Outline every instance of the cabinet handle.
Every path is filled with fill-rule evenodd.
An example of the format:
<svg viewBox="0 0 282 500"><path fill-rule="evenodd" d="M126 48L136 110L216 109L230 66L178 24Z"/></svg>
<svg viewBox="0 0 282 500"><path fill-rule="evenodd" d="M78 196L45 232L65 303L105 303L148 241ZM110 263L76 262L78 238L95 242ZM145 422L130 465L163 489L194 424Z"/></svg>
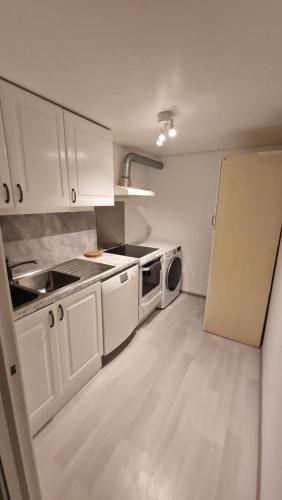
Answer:
<svg viewBox="0 0 282 500"><path fill-rule="evenodd" d="M60 311L60 315L59 320L62 321L64 317L64 310L62 305L60 303L58 306L58 310Z"/></svg>
<svg viewBox="0 0 282 500"><path fill-rule="evenodd" d="M77 198L76 194L76 190L73 188L72 187L71 194L72 202L75 203Z"/></svg>
<svg viewBox="0 0 282 500"><path fill-rule="evenodd" d="M5 183L3 183L3 187L6 192L6 194L5 203L9 203L10 201L10 193L8 185Z"/></svg>
<svg viewBox="0 0 282 500"><path fill-rule="evenodd" d="M212 217L212 226L215 227L215 223L216 217L214 214Z"/></svg>
<svg viewBox="0 0 282 500"><path fill-rule="evenodd" d="M49 324L50 328L53 328L55 323L55 320L54 315L52 311L49 311Z"/></svg>
<svg viewBox="0 0 282 500"><path fill-rule="evenodd" d="M19 191L19 203L22 203L23 201L23 192L22 188L20 184L18 184L16 185Z"/></svg>

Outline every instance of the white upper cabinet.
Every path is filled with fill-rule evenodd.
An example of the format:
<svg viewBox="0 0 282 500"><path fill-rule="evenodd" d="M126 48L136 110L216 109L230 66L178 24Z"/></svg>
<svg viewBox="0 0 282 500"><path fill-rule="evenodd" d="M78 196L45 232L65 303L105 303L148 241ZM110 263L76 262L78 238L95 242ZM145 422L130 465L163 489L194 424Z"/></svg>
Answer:
<svg viewBox="0 0 282 500"><path fill-rule="evenodd" d="M6 82L0 81L0 95L9 165L11 174L15 206L26 208L52 208L69 206L69 194L65 153L63 114L62 108Z"/></svg>
<svg viewBox="0 0 282 500"><path fill-rule="evenodd" d="M7 157L6 147L3 127L2 116L0 111L0 208L10 208L14 206L13 199L10 174Z"/></svg>
<svg viewBox="0 0 282 500"><path fill-rule="evenodd" d="M67 160L68 164L71 204L79 206L93 206L114 205L113 159L113 150L112 133L108 130L74 114L64 110L64 115L66 139Z"/></svg>

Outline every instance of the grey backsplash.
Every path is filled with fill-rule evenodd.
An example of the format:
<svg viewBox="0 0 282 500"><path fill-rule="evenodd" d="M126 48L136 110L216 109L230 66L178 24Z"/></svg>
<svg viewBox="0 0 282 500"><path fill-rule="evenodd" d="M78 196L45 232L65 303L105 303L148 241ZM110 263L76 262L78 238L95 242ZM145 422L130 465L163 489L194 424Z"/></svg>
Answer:
<svg viewBox="0 0 282 500"><path fill-rule="evenodd" d="M38 266L30 265L21 266L13 271L15 276L34 269L48 266L67 259L72 258L84 253L85 249L97 249L97 239L95 214L94 210L90 211L63 213L38 214L24 215L0 216L0 223L3 237L6 256L10 259L11 262L29 259L37 259L39 262Z"/></svg>
<svg viewBox="0 0 282 500"><path fill-rule="evenodd" d="M111 248L115 246L120 245L125 243L125 211L124 202L118 202L116 201L114 206L96 207L96 216L97 238L98 247L102 249L105 248Z"/></svg>

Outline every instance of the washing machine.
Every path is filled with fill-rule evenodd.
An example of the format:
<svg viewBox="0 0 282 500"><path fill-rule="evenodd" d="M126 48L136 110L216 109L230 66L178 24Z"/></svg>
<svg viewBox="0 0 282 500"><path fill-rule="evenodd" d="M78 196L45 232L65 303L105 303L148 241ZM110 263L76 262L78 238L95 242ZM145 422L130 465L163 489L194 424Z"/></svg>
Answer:
<svg viewBox="0 0 282 500"><path fill-rule="evenodd" d="M182 262L183 260L181 246L174 243L170 243L155 241L147 241L142 243L143 245L150 246L161 249L162 251L162 269L161 292L161 299L158 308L163 309L166 307L179 295L180 291L182 272Z"/></svg>
<svg viewBox="0 0 282 500"><path fill-rule="evenodd" d="M160 303L158 307L163 309L175 299L179 295L180 291L181 280L182 272L182 255L181 246L177 246L172 249L168 250L164 250L162 268L162 292L161 299Z"/></svg>

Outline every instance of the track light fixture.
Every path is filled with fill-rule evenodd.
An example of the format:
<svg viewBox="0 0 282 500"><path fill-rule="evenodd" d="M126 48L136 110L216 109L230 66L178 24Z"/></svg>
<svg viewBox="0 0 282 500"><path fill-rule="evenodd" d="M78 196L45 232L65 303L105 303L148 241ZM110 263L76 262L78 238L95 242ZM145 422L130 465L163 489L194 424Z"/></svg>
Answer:
<svg viewBox="0 0 282 500"><path fill-rule="evenodd" d="M159 113L158 112L159 134L158 138L156 142L157 146L162 146L164 143L168 135L171 139L177 135L177 132L174 125L174 115L172 111L164 111Z"/></svg>

